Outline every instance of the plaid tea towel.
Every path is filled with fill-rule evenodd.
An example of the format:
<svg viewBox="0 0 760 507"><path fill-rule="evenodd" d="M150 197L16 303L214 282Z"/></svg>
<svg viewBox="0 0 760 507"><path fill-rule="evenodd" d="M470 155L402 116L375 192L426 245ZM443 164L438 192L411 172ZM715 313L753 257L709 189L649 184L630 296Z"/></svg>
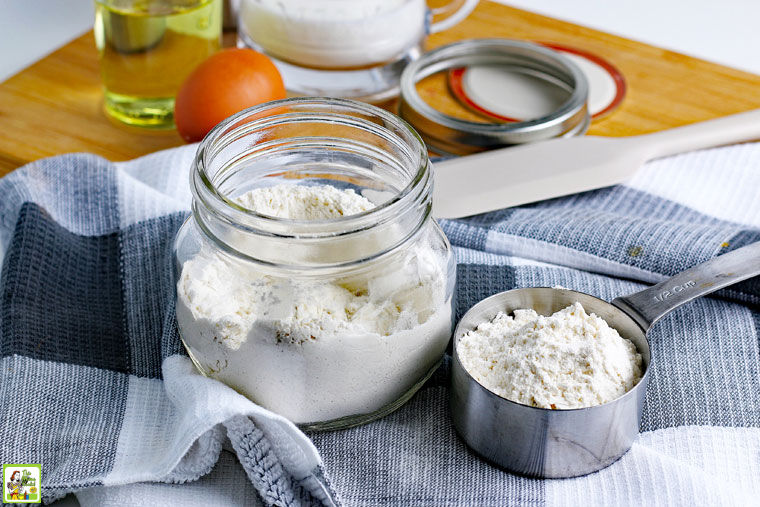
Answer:
<svg viewBox="0 0 760 507"><path fill-rule="evenodd" d="M409 403L386 418L354 429L305 435L284 419L259 408L230 389L197 373L180 345L174 320L171 251L173 237L189 210L188 172L195 147L189 146L115 164L91 155L74 154L37 161L0 179L0 463L42 463L42 496L47 502L73 491L83 505L414 505L418 506L491 505L748 505L760 498L760 281L755 278L680 308L657 324L650 333L654 361L640 436L629 453L607 469L578 479L532 480L503 472L475 457L454 433L447 412L447 362ZM515 287L560 285L608 299L635 291L724 252L760 239L760 143L683 154L649 163L626 185L441 223L458 255L458 315L487 295Z"/></svg>

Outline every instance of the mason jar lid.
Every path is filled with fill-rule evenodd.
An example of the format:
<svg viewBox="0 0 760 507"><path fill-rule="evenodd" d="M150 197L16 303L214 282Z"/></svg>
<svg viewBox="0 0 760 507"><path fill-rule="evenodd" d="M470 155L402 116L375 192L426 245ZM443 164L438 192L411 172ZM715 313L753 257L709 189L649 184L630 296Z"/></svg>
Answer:
<svg viewBox="0 0 760 507"><path fill-rule="evenodd" d="M399 115L413 125L432 150L443 155L462 155L499 147L538 141L558 137L570 137L584 134L590 123L588 105L589 85L581 69L569 59L558 52L538 44L508 39L471 39L457 42L434 49L408 65L401 76L399 108ZM539 95L563 93L566 98L553 111L540 117L514 122L487 123L458 118L437 110L422 98L417 87L420 81L435 74L463 67L476 66L496 66L507 68L516 75L539 80L542 85L528 88ZM525 100L524 96L511 97L508 89L504 90L502 101Z"/></svg>
<svg viewBox="0 0 760 507"><path fill-rule="evenodd" d="M514 122L545 115L555 110L567 97L567 91L559 89L554 85L535 77L518 74L504 65L470 65L449 70L447 83L452 95L464 106L481 115L498 120ZM554 43L538 42L542 45L559 52L567 57L581 69L589 85L588 108L593 122L605 117L621 105L626 93L626 84L624 76L611 62L596 54L574 47ZM504 90L509 90L510 100L504 100ZM543 88L545 93L538 92L535 88Z"/></svg>

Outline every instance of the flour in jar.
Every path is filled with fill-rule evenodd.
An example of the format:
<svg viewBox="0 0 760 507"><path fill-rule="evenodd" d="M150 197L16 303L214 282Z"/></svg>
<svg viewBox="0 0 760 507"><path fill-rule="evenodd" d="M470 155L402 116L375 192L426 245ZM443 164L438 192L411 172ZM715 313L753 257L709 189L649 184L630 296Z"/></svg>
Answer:
<svg viewBox="0 0 760 507"><path fill-rule="evenodd" d="M178 283L177 318L183 340L206 373L230 385L264 407L300 423L329 420L351 415L371 413L397 400L438 363L445 350L451 332L451 299L446 297L446 260L422 241L352 274L335 278L274 276L247 263L206 248L184 264ZM358 193L329 186L280 185L252 190L236 199L239 205L273 217L303 220L334 219L370 210L376 206Z"/></svg>
<svg viewBox="0 0 760 507"><path fill-rule="evenodd" d="M457 352L464 368L480 383L494 393L521 404L552 409L573 409L603 404L620 397L636 385L642 376L642 358L631 341L622 337L601 318L594 314L588 314L580 303L577 302L549 316L542 316L530 309L516 309L512 317L500 311L490 322L485 322L462 336L457 345Z"/></svg>
<svg viewBox="0 0 760 507"><path fill-rule="evenodd" d="M424 35L426 4L423 0L241 0L239 22L247 37L271 55L291 63L308 67L331 68L348 68L365 66L392 61L416 44L420 43Z"/></svg>

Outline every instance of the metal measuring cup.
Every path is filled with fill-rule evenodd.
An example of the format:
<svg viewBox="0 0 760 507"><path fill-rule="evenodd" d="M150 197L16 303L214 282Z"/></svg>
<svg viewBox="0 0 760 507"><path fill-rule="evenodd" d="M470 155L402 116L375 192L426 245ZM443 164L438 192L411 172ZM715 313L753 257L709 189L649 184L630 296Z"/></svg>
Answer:
<svg viewBox="0 0 760 507"><path fill-rule="evenodd" d="M450 391L451 416L456 430L473 450L492 463L519 474L543 478L566 478L588 474L610 465L628 451L638 433L651 366L651 355L646 333L653 324L668 313L688 301L751 277L760 274L760 242L737 249L691 268L643 291L615 299L609 303L588 294L565 289L547 288L522 288L499 293L476 304L462 317L455 330ZM500 311L510 313L517 309L531 308L541 315L549 315L575 302L580 302L588 313L594 313L635 344L643 359L644 373L638 384L621 397L601 405L578 409L552 410L523 405L497 395L479 384L462 366L458 353L458 343L462 336L482 323L491 320Z"/></svg>

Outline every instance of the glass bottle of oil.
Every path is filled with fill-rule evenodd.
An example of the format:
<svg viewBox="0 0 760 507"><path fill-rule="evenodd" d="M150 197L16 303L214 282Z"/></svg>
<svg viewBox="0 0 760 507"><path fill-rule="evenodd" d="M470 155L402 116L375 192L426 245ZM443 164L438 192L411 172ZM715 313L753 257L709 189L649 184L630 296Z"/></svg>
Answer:
<svg viewBox="0 0 760 507"><path fill-rule="evenodd" d="M219 49L222 23L222 0L95 0L96 14L94 32L100 59L101 73L105 94L105 111L113 117L130 125L155 128L173 128L174 97L185 78L202 61Z"/></svg>

